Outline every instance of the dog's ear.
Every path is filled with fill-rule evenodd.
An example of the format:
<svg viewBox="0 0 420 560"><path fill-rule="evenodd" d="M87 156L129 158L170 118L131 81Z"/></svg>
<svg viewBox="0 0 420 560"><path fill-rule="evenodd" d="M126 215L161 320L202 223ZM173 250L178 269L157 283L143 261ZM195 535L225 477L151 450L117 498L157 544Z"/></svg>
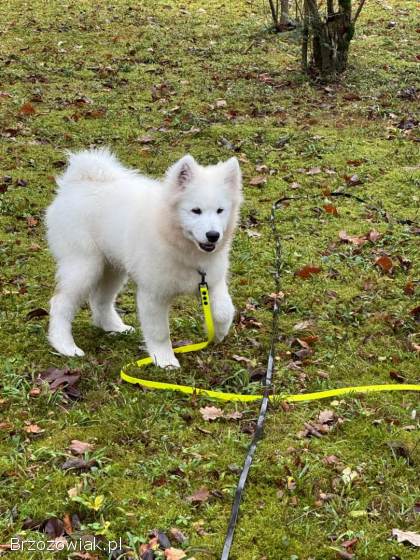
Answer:
<svg viewBox="0 0 420 560"><path fill-rule="evenodd" d="M223 165L225 172L225 183L230 185L234 190L241 190L242 182L242 176L240 167L238 161L236 157L232 157L226 161Z"/></svg>
<svg viewBox="0 0 420 560"><path fill-rule="evenodd" d="M193 179L197 163L191 155L187 154L179 160L173 165L168 169L166 176L168 182L172 188L179 190L183 190Z"/></svg>

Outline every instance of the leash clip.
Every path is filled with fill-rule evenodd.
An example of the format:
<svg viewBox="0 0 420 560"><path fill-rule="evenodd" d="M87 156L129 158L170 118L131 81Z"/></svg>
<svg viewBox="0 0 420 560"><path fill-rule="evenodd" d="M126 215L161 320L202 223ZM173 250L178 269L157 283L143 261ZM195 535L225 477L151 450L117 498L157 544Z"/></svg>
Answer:
<svg viewBox="0 0 420 560"><path fill-rule="evenodd" d="M206 272L204 272L198 269L197 271L199 275L200 273L201 278L201 282L199 283L199 287L203 286L207 286L206 277Z"/></svg>

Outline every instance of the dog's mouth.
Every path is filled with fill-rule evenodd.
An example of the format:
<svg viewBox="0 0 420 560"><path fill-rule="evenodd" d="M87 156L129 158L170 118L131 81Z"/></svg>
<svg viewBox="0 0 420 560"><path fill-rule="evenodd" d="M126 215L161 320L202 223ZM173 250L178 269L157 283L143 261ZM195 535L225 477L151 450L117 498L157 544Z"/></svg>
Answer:
<svg viewBox="0 0 420 560"><path fill-rule="evenodd" d="M216 244L214 243L208 242L206 243L199 243L199 247L204 251L209 253L215 250L216 246Z"/></svg>

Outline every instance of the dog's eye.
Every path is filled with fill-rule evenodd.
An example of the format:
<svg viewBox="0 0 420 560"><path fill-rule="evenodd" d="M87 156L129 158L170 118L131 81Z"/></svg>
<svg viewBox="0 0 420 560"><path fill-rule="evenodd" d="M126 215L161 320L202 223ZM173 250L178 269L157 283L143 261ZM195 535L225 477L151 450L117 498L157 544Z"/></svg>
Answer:
<svg viewBox="0 0 420 560"><path fill-rule="evenodd" d="M195 214L201 214L202 212L203 211L199 208L193 208L191 211Z"/></svg>
<svg viewBox="0 0 420 560"><path fill-rule="evenodd" d="M223 208L218 208L217 210L217 214L221 214L224 210Z"/></svg>

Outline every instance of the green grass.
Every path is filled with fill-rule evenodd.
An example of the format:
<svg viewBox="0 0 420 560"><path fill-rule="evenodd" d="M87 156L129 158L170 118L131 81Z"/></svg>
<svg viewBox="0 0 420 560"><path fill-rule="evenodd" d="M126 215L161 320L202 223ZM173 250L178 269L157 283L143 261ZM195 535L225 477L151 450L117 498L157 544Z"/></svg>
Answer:
<svg viewBox="0 0 420 560"><path fill-rule="evenodd" d="M414 118L416 102L402 99L398 92L415 85L416 52L415 1L372 2L359 19L345 81L330 88L312 86L299 73L298 33L271 34L267 8L256 2L127 2L52 2L7 0L0 5L1 67L0 95L0 206L1 372L0 421L7 424L0 432L0 542L17 535L39 539L36 533L22 530L23 520L77 513L90 535L109 522L108 535L136 548L153 529L179 528L187 535L189 555L199 560L219 558L237 478L251 436L248 429L257 416L258 405L221 405L226 411L241 410L242 420L205 423L198 410L211 401L145 390L119 383L118 369L138 355L138 334L108 336L91 326L86 308L74 323L75 340L88 352L81 361L55 355L46 342L47 317L25 319L30 310L47 307L54 286L54 267L45 242L41 216L54 193L54 176L63 168L64 150L109 144L124 162L156 176L187 151L205 164L234 155L221 141L222 137L237 145L244 174L245 203L232 254L231 290L236 308L263 323L259 329L234 327L225 343L196 355L182 356L182 370L168 374L153 368L148 375L224 390L258 392L249 370L265 367L271 327L267 297L273 290L274 247L268 219L271 203L282 195L319 195L319 199L298 200L277 214L283 250L281 326L275 380L276 392L303 392L357 384L394 383L389 372L397 371L409 382L420 382L414 347L416 297L405 287L418 280L418 249L413 226L397 222L418 217L418 150L414 132L397 128L402 119ZM416 550L390 540L392 528L420 531L414 507L420 496L418 477L420 450L415 412L419 395L401 392L272 408L247 486L232 553L235 560L284 560L335 559L341 542L356 537L355 559L417 558ZM29 395L37 374L50 366L80 370L82 399L68 406L59 394ZM173 306L172 340L201 339L200 309L186 297ZM99 465L84 475L61 470L72 438L95 443L90 456ZM331 409L344 421L321 438L298 437L300 430L323 409ZM343 187L387 211L389 220L349 199L329 199L325 192ZM104 506L98 513L70 499L67 492L82 481L84 500L103 494ZM382 237L359 247L339 242L338 232L361 236L375 228ZM311 356L296 364L296 337L318 336ZM132 285L118 300L128 322L137 326ZM203 486L214 492L206 504L192 505L185 498ZM271 170L261 190L248 183L263 163ZM382 274L373 262L384 253L395 263L392 275ZM322 272L304 281L294 274L306 264L320 265ZM348 466L358 474L351 484L344 484L341 471ZM232 359L234 353L254 360L255 366L248 368ZM37 423L44 431L37 436L26 433L26 423ZM345 177L357 174L363 183L348 188ZM24 559L46 557L22 551L9 556ZM339 216L326 214L323 204L335 204ZM36 113L25 116L19 110L29 101ZM308 320L313 323L304 331L294 331L295 324ZM137 140L147 134L155 140L145 146ZM304 170L321 166L322 173L309 176ZM333 454L339 462L328 466L323 459ZM406 458L391 448L400 441ZM288 476L296 480L296 489L288 490ZM217 99L226 99L226 107L214 107ZM327 502L319 499L319 493L333 494Z"/></svg>

